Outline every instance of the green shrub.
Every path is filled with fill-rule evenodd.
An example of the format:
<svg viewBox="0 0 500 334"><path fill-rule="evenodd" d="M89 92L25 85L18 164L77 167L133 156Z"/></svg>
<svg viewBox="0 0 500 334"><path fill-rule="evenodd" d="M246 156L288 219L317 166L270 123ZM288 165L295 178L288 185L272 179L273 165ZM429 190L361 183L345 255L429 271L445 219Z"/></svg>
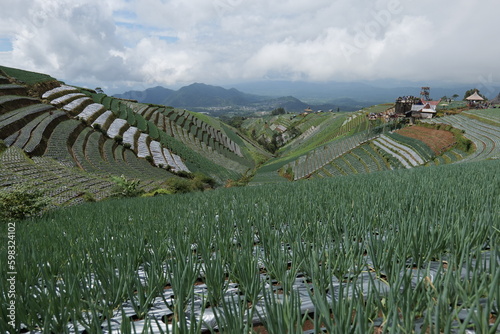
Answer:
<svg viewBox="0 0 500 334"><path fill-rule="evenodd" d="M194 175L191 173L183 170L179 170L181 171L176 172L176 175L180 176L180 177L192 179L194 178Z"/></svg>
<svg viewBox="0 0 500 334"><path fill-rule="evenodd" d="M166 182L170 189L173 193L187 193L193 191L191 181L187 179L177 178L170 178Z"/></svg>
<svg viewBox="0 0 500 334"><path fill-rule="evenodd" d="M203 183L209 185L210 187L214 187L216 186L216 182L215 179L200 172L195 172L194 174L193 172L194 178L194 179L198 179Z"/></svg>
<svg viewBox="0 0 500 334"><path fill-rule="evenodd" d="M169 189L165 189L161 188L144 194L140 197L152 197L164 195L169 195L173 194L173 191Z"/></svg>
<svg viewBox="0 0 500 334"><path fill-rule="evenodd" d="M94 195L88 192L85 192L82 197L85 202L96 202L96 200L94 196L92 196Z"/></svg>
<svg viewBox="0 0 500 334"><path fill-rule="evenodd" d="M112 195L114 197L136 197L141 195L144 191L139 188L140 180L131 180L127 179L123 174L119 177L115 176L110 177L115 184Z"/></svg>
<svg viewBox="0 0 500 334"><path fill-rule="evenodd" d="M123 137L119 135L116 135L114 138L114 140L118 143L122 143L123 141Z"/></svg>
<svg viewBox="0 0 500 334"><path fill-rule="evenodd" d="M33 185L20 185L8 190L0 190L0 220L5 221L21 220L22 219L39 214L50 204L50 199L44 195L43 191L38 189Z"/></svg>

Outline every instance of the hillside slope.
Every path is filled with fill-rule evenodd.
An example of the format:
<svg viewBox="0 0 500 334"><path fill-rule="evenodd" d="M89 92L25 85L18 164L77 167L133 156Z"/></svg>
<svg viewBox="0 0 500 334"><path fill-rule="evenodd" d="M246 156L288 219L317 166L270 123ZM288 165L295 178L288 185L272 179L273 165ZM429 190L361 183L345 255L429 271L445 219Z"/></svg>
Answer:
<svg viewBox="0 0 500 334"><path fill-rule="evenodd" d="M75 173L95 176L104 183L109 181L110 176L123 176L140 180L146 190L163 187L169 178L190 178L193 173L202 173L213 178L221 185L228 179L237 179L254 167L255 146L236 134L234 130L207 116L158 105L136 103L107 96L91 90L66 85L47 75L4 67L0 67L0 140L7 149L1 156L4 160L37 165L43 162L36 157L44 158L43 163L55 165L59 164ZM7 164L2 163L2 186L11 186L19 181L30 181L29 176L23 177L15 167L16 163ZM88 190L83 181L78 187L79 191L74 197L82 197ZM93 193L97 199L107 197L110 192ZM42 173L37 166L31 174Z"/></svg>
<svg viewBox="0 0 500 334"><path fill-rule="evenodd" d="M273 143L279 146L275 156L258 169L255 176L250 184L257 185L268 183L314 178L337 177L351 174L368 173L405 168L446 164L458 162L500 158L500 123L496 121L500 115L500 110L470 111L461 115L440 117L422 122L422 126L406 124L405 120L394 118L369 120L368 113L390 111L390 104L385 104L364 109L354 113L313 113L305 115L283 115L271 117L246 119L242 124L242 129L261 142ZM296 131L294 137L290 136L292 129Z"/></svg>

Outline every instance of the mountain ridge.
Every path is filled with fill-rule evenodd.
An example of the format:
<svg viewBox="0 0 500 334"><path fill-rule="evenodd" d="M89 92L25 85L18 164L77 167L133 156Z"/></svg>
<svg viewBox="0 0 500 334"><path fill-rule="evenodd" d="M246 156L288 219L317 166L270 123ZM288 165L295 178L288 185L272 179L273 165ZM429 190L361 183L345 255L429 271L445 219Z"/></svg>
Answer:
<svg viewBox="0 0 500 334"><path fill-rule="evenodd" d="M113 97L134 100L141 103L149 103L170 106L198 111L209 111L212 113L222 112L230 110L263 111L269 111L281 107L290 112L300 112L307 108L333 110L353 111L373 104L370 102L360 102L346 97L337 99L337 101L331 103L325 102L311 103L303 101L292 95L272 96L245 93L233 87L228 88L200 83L194 83L187 86L183 86L177 90L173 90L159 86L141 91L130 91L120 94L114 94Z"/></svg>

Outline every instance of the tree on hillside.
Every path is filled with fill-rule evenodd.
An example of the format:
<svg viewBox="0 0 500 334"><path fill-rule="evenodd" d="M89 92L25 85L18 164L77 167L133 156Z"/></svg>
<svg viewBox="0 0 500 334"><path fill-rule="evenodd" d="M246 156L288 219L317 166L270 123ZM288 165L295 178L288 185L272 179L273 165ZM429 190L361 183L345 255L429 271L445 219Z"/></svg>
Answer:
<svg viewBox="0 0 500 334"><path fill-rule="evenodd" d="M280 107L275 109L270 113L273 115L277 115L286 114L286 110L282 107Z"/></svg>
<svg viewBox="0 0 500 334"><path fill-rule="evenodd" d="M488 100L487 99L484 95L480 93L479 89L475 88L468 90L465 92L463 100L466 100L466 98L473 94L477 91L478 95L482 97L484 100Z"/></svg>
<svg viewBox="0 0 500 334"><path fill-rule="evenodd" d="M452 97L454 101L455 100L459 97L459 95L455 93Z"/></svg>

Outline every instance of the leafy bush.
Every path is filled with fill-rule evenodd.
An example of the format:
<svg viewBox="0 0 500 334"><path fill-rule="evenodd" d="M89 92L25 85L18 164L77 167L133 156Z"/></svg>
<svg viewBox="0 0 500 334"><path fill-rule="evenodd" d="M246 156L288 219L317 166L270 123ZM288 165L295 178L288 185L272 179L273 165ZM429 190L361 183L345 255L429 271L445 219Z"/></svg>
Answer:
<svg viewBox="0 0 500 334"><path fill-rule="evenodd" d="M192 179L194 178L194 175L192 173L182 170L180 170L176 172L176 175L180 176L180 177Z"/></svg>
<svg viewBox="0 0 500 334"><path fill-rule="evenodd" d="M161 188L144 194L140 197L153 197L163 195L169 195L173 194L173 191L169 189L165 189Z"/></svg>
<svg viewBox="0 0 500 334"><path fill-rule="evenodd" d="M194 174L193 172L194 178L194 179L198 179L205 184L209 185L210 187L214 187L216 186L216 182L215 179L200 172L195 172Z"/></svg>
<svg viewBox="0 0 500 334"><path fill-rule="evenodd" d="M88 192L86 192L83 194L83 198L85 202L96 202L96 200L93 194Z"/></svg>
<svg viewBox="0 0 500 334"><path fill-rule="evenodd" d="M20 185L8 190L0 190L0 220L5 221L21 220L22 219L39 214L50 204L50 199L44 195L43 191L38 189L32 185Z"/></svg>
<svg viewBox="0 0 500 334"><path fill-rule="evenodd" d="M187 179L177 178L169 178L166 183L169 187L173 193L188 193L192 191L193 191L192 184L191 180Z"/></svg>
<svg viewBox="0 0 500 334"><path fill-rule="evenodd" d="M115 188L114 186L112 197L136 197L140 195L145 191L139 188L140 180L131 180L127 179L123 174L119 177L115 176L110 177L115 184Z"/></svg>

